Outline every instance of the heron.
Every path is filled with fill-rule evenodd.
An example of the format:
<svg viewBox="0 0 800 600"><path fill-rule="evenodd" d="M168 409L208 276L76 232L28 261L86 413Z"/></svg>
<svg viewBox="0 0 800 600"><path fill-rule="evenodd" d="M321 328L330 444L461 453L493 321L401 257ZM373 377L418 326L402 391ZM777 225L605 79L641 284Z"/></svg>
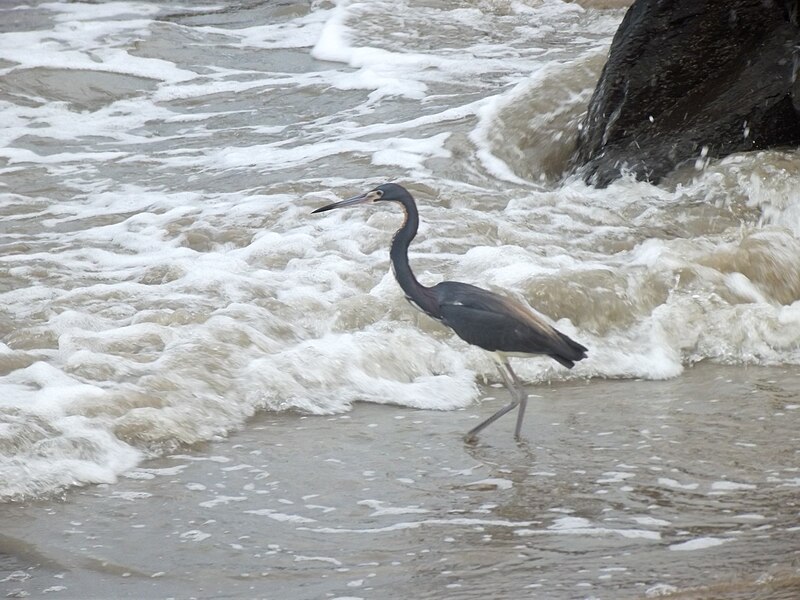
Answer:
<svg viewBox="0 0 800 600"><path fill-rule="evenodd" d="M587 356L588 349L556 329L543 318L517 300L465 283L454 281L444 281L430 287L422 285L415 276L409 264L408 248L419 230L419 213L414 198L403 186L393 183L384 183L367 192L315 209L312 214L363 204L398 203L404 210L404 221L393 237L390 249L390 258L394 275L406 298L414 307L450 328L462 339L491 353L502 379L511 397L511 402L467 432L464 438L467 443L473 443L481 431L518 406L518 411L514 437L519 441L528 397L521 382L511 367L509 357L548 356L569 369Z"/></svg>

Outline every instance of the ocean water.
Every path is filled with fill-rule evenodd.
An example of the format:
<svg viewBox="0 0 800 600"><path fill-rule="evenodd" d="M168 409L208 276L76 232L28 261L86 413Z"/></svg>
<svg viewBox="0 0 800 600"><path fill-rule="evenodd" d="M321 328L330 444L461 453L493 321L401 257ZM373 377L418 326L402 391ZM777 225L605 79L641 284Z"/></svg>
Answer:
<svg viewBox="0 0 800 600"><path fill-rule="evenodd" d="M497 382L492 360L408 306L388 267L388 242L403 218L396 209L369 207L311 216L312 209L387 181L402 183L418 198L422 224L410 258L420 281L429 285L445 279L474 283L524 300L589 349L589 358L570 371L545 358L513 363L526 382L611 379L667 379L700 361L757 368L800 364L800 154L794 150L755 152L713 161L701 156L658 186L625 178L600 191L564 175L572 144L623 10L555 0L308 2L139 2L2 4L0 12L0 501L44 497L80 483L111 483L145 459L227 435L259 411L344 414L358 401L449 411L480 400L480 384Z"/></svg>

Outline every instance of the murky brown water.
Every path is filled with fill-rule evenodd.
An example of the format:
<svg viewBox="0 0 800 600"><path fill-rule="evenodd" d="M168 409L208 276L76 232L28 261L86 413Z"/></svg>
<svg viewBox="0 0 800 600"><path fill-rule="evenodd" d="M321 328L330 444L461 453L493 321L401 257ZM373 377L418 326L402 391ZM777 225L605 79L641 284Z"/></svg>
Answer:
<svg viewBox="0 0 800 600"><path fill-rule="evenodd" d="M800 160L793 150L737 155L678 172L659 187L623 179L600 191L561 177L575 133L622 11L615 0L297 2L250 3L29 3L0 10L0 595L73 598L469 598L618 599L652 597L795 599L798 592L800 355ZM572 372L545 360L516 361L515 369L537 395L526 422L527 444L512 442L510 416L490 428L475 447L463 445L460 435L504 401L491 359L408 307L390 272L386 247L402 217L389 209L310 216L311 209L389 179L405 184L418 199L423 227L411 248L411 263L424 284L453 278L524 298L591 351Z"/></svg>
<svg viewBox="0 0 800 600"><path fill-rule="evenodd" d="M457 412L423 411L363 404L347 415L314 418L290 414L261 416L230 439L146 463L114 484L73 490L63 500L0 506L5 591L24 590L36 598L51 586L65 586L55 597L199 598L254 597L292 600L333 597L376 598L649 598L673 593L677 598L794 599L800 592L800 402L796 396L800 375L784 369L747 369L700 366L669 382L574 382L534 388L523 444L512 442L513 419L500 420L473 447L462 444L461 435L479 417L492 412L501 398Z"/></svg>

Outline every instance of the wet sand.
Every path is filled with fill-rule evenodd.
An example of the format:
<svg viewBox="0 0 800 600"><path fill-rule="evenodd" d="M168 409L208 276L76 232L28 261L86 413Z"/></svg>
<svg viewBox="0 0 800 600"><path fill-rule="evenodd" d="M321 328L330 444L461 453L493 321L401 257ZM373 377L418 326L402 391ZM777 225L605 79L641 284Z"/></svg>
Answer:
<svg viewBox="0 0 800 600"><path fill-rule="evenodd" d="M794 369L725 367L700 365L669 381L584 381L532 387L523 444L512 441L514 418L506 417L488 429L475 446L465 445L460 435L506 400L503 389L486 388L491 399L461 411L437 412L361 403L344 416L312 417L295 414L262 414L229 438L146 462L114 484L71 489L63 498L0 506L0 597L69 598L271 598L284 600L322 598L588 598L617 599L654 597L795 599L800 595L800 376Z"/></svg>

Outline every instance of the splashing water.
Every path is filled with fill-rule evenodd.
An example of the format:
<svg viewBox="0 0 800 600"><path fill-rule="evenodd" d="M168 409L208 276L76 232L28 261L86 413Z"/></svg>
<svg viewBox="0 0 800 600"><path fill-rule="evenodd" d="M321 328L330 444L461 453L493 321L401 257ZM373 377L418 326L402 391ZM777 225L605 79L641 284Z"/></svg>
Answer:
<svg viewBox="0 0 800 600"><path fill-rule="evenodd" d="M388 242L402 217L390 210L368 209L311 217L310 209L390 179L405 184L418 199L423 224L410 257L421 282L460 279L523 298L590 349L590 357L569 373L546 359L520 362L514 368L528 382L573 378L669 378L698 361L756 365L800 363L800 200L795 151L739 154L676 174L659 187L625 178L600 191L562 177L577 129L622 12L587 9L561 2L497 2L471 3L349 2L247 7L226 11L141 2L42 4L0 10L6 31L0 35L0 195L0 296L0 499L42 495L75 483L111 481L144 457L224 435L259 410L338 414L359 400L449 411L478 399L477 380L496 377L489 358L407 307L388 269Z"/></svg>

